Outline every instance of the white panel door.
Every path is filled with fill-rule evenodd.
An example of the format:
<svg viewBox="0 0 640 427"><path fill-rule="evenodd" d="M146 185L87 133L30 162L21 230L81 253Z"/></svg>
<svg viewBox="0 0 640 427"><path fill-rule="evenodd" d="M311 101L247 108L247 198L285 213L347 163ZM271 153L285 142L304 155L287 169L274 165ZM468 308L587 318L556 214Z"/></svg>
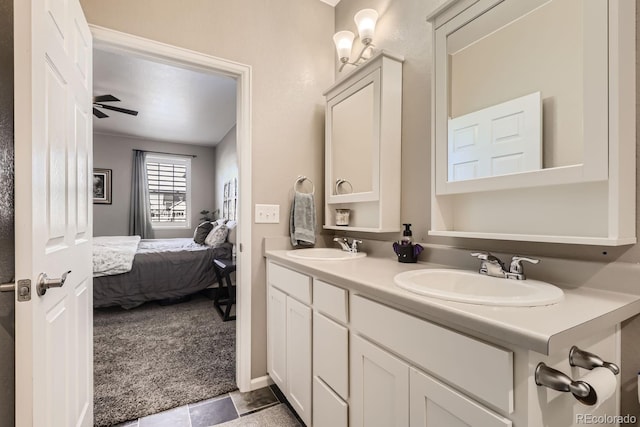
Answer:
<svg viewBox="0 0 640 427"><path fill-rule="evenodd" d="M351 339L350 392L351 396L350 407L350 427L406 427L409 423L409 368L406 363L360 337L352 334Z"/></svg>
<svg viewBox="0 0 640 427"><path fill-rule="evenodd" d="M540 92L531 94L448 120L448 181L457 181L536 170L542 169L542 108Z"/></svg>
<svg viewBox="0 0 640 427"><path fill-rule="evenodd" d="M287 371L286 370L287 363L286 346L286 303L287 295L272 286L269 286L268 295L268 305L267 309L268 313L267 338L267 342L268 372L273 380L283 392L286 392Z"/></svg>
<svg viewBox="0 0 640 427"><path fill-rule="evenodd" d="M511 421L489 410L455 390L415 369L410 367L410 427L512 427Z"/></svg>
<svg viewBox="0 0 640 427"><path fill-rule="evenodd" d="M16 276L17 280L30 280L32 285L31 300L16 303L16 426L21 427L93 426L92 263L92 202L91 198L92 142L91 93L92 81L92 44L91 35L78 0L21 0L14 2L15 54ZM50 289L40 297L35 290L40 273L45 273L51 278L59 278L67 271L71 271L62 287Z"/></svg>
<svg viewBox="0 0 640 427"><path fill-rule="evenodd" d="M287 376L286 396L293 407L306 425L311 426L312 382L312 316L311 308L287 296L287 324L286 328L287 334L287 354L286 358Z"/></svg>

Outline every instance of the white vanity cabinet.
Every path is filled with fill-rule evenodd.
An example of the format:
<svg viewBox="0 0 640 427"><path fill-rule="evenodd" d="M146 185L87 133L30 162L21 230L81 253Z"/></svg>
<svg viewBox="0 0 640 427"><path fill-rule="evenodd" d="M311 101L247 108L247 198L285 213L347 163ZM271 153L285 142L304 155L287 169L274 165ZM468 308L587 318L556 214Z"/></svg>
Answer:
<svg viewBox="0 0 640 427"><path fill-rule="evenodd" d="M302 274L273 263L268 263L267 279L269 284L268 289L267 362L269 374L287 398L300 417L307 425L311 425L312 388L311 384L312 340L311 278Z"/></svg>
<svg viewBox="0 0 640 427"><path fill-rule="evenodd" d="M402 65L403 58L382 50L325 91L326 100L325 153L325 217L324 228L368 232L400 232L401 158ZM350 209L348 226L336 220L336 209Z"/></svg>
<svg viewBox="0 0 640 427"><path fill-rule="evenodd" d="M390 426L409 427L507 427L512 425L511 421L498 415L443 383L413 367L404 361L359 336L352 336L352 363L351 367L353 388L353 395L351 407L351 426L384 427Z"/></svg>
<svg viewBox="0 0 640 427"><path fill-rule="evenodd" d="M313 286L313 427L348 427L349 369L348 357L349 353L348 310L348 291L314 278Z"/></svg>
<svg viewBox="0 0 640 427"><path fill-rule="evenodd" d="M501 427L512 426L511 421L497 412L513 413L513 356L511 352L465 336L354 294L351 299L351 402L350 426L382 426L456 426ZM446 381L441 382L422 370L431 372ZM458 391L445 383L453 384L466 393Z"/></svg>
<svg viewBox="0 0 640 427"><path fill-rule="evenodd" d="M288 268L269 259L267 266L268 294L268 372L308 427L388 427L456 427L460 426L501 427L578 426L584 414L616 414L620 388L619 376L615 394L596 409L581 404L572 395L536 385L535 372L537 365L542 362L576 380L590 372L569 364L569 350L573 344L613 363L620 364L619 327L615 322L595 329L588 334L569 332L574 338L553 336L548 340L549 351L485 336L482 331L468 335L445 320L436 323L426 319L429 310L404 309L401 301L370 294L342 282L337 286L324 278L335 277L335 262L325 270L310 272L306 265L296 272L295 265L283 262ZM528 317L526 310L534 310L537 316L559 316L553 306L532 308L500 309L507 318L520 310ZM569 294L566 299L584 299L587 295ZM565 302L562 307L571 309L572 304Z"/></svg>

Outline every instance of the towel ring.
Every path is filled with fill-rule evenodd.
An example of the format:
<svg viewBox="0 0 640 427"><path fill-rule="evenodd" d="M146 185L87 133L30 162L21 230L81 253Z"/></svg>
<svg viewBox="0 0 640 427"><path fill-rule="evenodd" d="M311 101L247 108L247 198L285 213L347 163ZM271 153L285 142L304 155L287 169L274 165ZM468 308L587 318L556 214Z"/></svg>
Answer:
<svg viewBox="0 0 640 427"><path fill-rule="evenodd" d="M351 183L347 180L342 178L338 178L336 181L335 188L335 193L336 195L353 193L353 187ZM343 184L348 184L351 190L347 193L341 193L339 190Z"/></svg>
<svg viewBox="0 0 640 427"><path fill-rule="evenodd" d="M296 188L298 184L302 184L305 180L310 182L312 187L311 191L311 195L315 193L315 188L314 184L310 179L305 176L300 175L296 180L293 186L293 188L294 192L298 190Z"/></svg>

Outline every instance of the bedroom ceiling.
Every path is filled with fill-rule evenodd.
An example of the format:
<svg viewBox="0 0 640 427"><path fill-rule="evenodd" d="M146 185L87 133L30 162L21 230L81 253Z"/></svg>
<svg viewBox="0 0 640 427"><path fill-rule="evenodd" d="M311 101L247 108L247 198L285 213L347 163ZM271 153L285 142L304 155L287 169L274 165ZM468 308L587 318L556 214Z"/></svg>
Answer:
<svg viewBox="0 0 640 427"><path fill-rule="evenodd" d="M110 117L101 119L93 117L94 132L128 136L154 140L213 146L217 144L236 123L236 81L230 77L204 73L155 62L140 58L96 49L94 53L94 69L93 96L111 94L122 102L105 102L105 104L139 111L137 117L108 110L102 109Z"/></svg>

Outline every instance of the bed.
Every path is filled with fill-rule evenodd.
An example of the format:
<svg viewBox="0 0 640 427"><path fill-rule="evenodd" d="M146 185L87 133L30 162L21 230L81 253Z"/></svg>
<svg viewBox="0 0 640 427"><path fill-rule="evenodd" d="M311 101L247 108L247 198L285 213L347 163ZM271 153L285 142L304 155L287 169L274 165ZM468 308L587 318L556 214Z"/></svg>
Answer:
<svg viewBox="0 0 640 427"><path fill-rule="evenodd" d="M227 241L216 247L195 243L192 238L157 239L147 240L141 239L137 236L94 237L94 307L121 306L125 308L133 308L147 301L180 298L206 288L216 283L216 278L213 261L217 258L231 259L233 244Z"/></svg>

